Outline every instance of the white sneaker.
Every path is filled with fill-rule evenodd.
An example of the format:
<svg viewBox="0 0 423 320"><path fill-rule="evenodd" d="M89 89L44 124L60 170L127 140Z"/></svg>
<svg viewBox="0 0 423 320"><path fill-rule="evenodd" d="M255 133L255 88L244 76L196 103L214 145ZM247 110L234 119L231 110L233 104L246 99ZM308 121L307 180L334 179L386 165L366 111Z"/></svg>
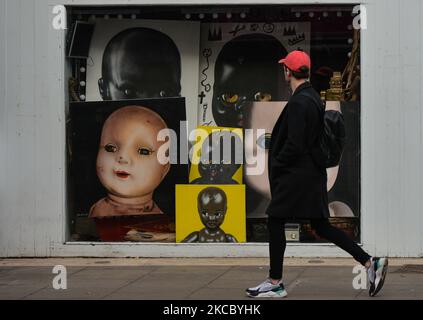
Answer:
<svg viewBox="0 0 423 320"><path fill-rule="evenodd" d="M283 298L287 296L288 295L286 290L285 290L284 286L281 281L279 283L275 285L268 279L266 280L260 284L258 286L246 289L246 293L248 297L255 298Z"/></svg>
<svg viewBox="0 0 423 320"><path fill-rule="evenodd" d="M382 289L387 274L388 266L388 258L379 258L373 257L369 260L371 261L371 265L368 271L368 277L370 285L369 292L369 296L373 297Z"/></svg>

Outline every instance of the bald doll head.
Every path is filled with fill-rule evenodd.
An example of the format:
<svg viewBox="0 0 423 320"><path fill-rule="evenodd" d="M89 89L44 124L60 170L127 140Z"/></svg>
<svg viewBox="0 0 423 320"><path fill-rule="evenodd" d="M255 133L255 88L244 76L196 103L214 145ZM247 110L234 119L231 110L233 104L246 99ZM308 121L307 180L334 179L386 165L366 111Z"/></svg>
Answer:
<svg viewBox="0 0 423 320"><path fill-rule="evenodd" d="M158 150L165 141L157 141L157 136L160 130L168 128L165 121L155 112L147 108L138 106L128 106L117 110L108 117L103 127L97 160L97 174L101 182L111 195L121 198L132 198L149 197L162 181L170 169L170 163L162 165L157 156Z"/></svg>
<svg viewBox="0 0 423 320"><path fill-rule="evenodd" d="M202 223L209 229L215 229L219 228L222 224L224 220L227 210L227 199L226 195L224 191L218 188L214 187L209 187L204 189L199 193L197 201L198 209Z"/></svg>
<svg viewBox="0 0 423 320"><path fill-rule="evenodd" d="M104 51L102 65L102 77L98 82L100 94L104 100L115 100L145 98L168 97L180 96L181 87L180 83L181 75L181 60L179 51L172 39L163 33L153 29L145 28L131 28L121 32L111 39Z"/></svg>

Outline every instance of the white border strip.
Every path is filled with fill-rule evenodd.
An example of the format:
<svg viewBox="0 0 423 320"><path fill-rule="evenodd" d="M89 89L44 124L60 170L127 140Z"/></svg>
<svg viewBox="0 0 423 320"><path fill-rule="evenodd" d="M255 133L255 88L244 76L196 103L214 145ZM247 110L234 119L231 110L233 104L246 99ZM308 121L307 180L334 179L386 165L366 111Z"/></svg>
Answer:
<svg viewBox="0 0 423 320"><path fill-rule="evenodd" d="M179 257L195 258L232 257L246 258L251 257L268 257L268 243L262 243L222 244L185 244L163 243L159 244L155 243L115 243L75 242L70 242L60 245L53 245L50 249L50 257L108 257L112 258L133 257L155 258L162 257L172 258ZM288 243L285 257L350 257L347 253L330 243L309 244L301 243Z"/></svg>

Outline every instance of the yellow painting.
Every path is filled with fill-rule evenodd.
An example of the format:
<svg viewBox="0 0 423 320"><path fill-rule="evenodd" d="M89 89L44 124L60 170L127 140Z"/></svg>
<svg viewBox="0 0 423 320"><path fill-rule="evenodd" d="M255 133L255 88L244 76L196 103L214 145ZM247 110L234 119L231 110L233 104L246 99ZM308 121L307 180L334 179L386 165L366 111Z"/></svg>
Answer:
<svg viewBox="0 0 423 320"><path fill-rule="evenodd" d="M176 242L191 243L239 243L246 242L246 221L245 198L245 185L176 185Z"/></svg>
<svg viewBox="0 0 423 320"><path fill-rule="evenodd" d="M192 150L191 167L190 171L189 182L193 184L242 184L243 164L243 138L242 129L238 128L210 127L211 126L199 126L195 132L195 142Z"/></svg>

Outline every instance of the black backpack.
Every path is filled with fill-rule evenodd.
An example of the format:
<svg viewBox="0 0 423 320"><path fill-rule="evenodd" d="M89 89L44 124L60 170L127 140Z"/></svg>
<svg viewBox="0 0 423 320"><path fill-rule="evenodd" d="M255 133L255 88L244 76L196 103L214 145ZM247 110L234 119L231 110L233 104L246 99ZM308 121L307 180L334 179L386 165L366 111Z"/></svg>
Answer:
<svg viewBox="0 0 423 320"><path fill-rule="evenodd" d="M322 117L323 125L321 134L317 138L317 139L311 148L311 153L314 160L318 166L326 168L336 167L340 163L343 152L345 146L346 138L345 122L342 113L338 111L332 110L321 112L323 110L325 110L325 103L319 98L313 96L306 92L302 91L301 94L308 97L319 107Z"/></svg>

